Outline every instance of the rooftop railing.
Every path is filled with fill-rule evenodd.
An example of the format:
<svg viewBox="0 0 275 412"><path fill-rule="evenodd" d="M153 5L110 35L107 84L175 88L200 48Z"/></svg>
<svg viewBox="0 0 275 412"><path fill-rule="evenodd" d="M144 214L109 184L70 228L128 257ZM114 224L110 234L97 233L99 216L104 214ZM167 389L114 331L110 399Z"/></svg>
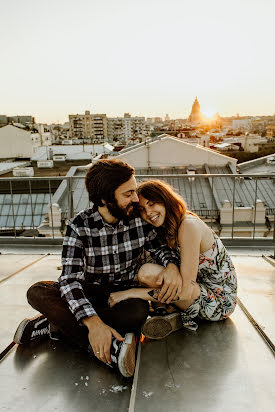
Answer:
<svg viewBox="0 0 275 412"><path fill-rule="evenodd" d="M261 174L254 175L250 174L162 174L152 175L149 168L147 175L135 175L138 181L150 179L161 179L171 184L185 198L188 208L199 216L223 237L231 240L246 237L248 241L266 237L274 246L274 256L275 254L275 175ZM84 171L82 176L34 177L18 177L0 178L0 196L2 200L0 206L0 235L7 235L11 238L18 238L26 228L34 233L27 235L37 239L36 230L47 213L49 230L47 234L47 239L62 238L62 234L56 223L55 209L58 204L61 208L61 220L64 224L67 219L72 218L75 214L89 205L88 197L84 188ZM81 203L81 208L76 204L84 193L87 198L86 204ZM47 194L47 198L42 205L37 196L42 193ZM79 195L77 202L76 195L78 190L82 190ZM23 224L23 216L28 224ZM22 215L22 222L17 218ZM19 194L26 196L20 199ZM80 185L75 182L81 181ZM246 232L245 236L240 235Z"/></svg>

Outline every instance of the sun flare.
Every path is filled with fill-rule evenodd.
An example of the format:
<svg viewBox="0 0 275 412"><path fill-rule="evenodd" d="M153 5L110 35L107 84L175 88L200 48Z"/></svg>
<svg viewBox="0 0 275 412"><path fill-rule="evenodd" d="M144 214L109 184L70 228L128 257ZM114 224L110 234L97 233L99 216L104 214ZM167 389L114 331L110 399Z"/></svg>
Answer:
<svg viewBox="0 0 275 412"><path fill-rule="evenodd" d="M205 116L206 119L212 119L213 117L217 112L218 111L213 108L206 108L206 109L202 111L204 116Z"/></svg>

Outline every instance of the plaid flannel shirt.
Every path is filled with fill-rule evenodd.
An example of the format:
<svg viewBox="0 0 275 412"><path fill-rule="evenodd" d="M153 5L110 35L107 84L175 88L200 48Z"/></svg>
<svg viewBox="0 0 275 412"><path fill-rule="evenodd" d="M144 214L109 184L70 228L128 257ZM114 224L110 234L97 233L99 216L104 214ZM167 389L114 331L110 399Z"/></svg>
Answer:
<svg viewBox="0 0 275 412"><path fill-rule="evenodd" d="M115 226L107 223L98 212L97 207L94 206L81 212L68 222L62 250L62 273L58 280L62 298L66 300L71 311L79 322L84 318L96 315L96 311L84 293L83 286L86 282L96 285L121 285L130 287L140 265L144 247L158 263L166 267L168 263L180 264L177 254L167 246L165 240L161 241L157 231L139 217L120 220Z"/></svg>

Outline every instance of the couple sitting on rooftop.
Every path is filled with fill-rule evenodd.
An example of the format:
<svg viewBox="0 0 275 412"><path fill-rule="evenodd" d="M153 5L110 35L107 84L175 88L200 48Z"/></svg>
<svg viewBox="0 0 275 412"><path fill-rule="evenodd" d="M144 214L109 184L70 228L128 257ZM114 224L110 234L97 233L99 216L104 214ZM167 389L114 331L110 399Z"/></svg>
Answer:
<svg viewBox="0 0 275 412"><path fill-rule="evenodd" d="M32 319L24 319L18 327L14 337L16 343L25 344L35 339L47 336L53 339L65 338L74 346L82 348L106 364L117 368L123 376L130 377L134 374L136 342L141 330L147 338L160 339L184 327L196 330L195 317L215 321L226 319L234 310L236 303L236 274L230 258L220 239L200 218L188 210L183 199L166 183L156 180L145 181L137 187L133 168L126 163L116 160L100 160L88 169L85 182L92 206L80 212L68 222L62 250L62 273L57 282L41 281L31 286L27 293L28 303L41 314ZM153 310L149 310L149 300Z"/></svg>

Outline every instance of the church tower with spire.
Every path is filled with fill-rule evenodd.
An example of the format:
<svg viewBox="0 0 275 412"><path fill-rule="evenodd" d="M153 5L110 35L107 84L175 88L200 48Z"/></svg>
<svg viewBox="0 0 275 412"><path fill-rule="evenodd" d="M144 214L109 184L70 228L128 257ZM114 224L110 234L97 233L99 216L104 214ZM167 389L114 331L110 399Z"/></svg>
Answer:
<svg viewBox="0 0 275 412"><path fill-rule="evenodd" d="M196 96L194 103L193 102L191 113L189 117L189 121L192 123L201 123L203 120L203 116L200 109L200 105Z"/></svg>

